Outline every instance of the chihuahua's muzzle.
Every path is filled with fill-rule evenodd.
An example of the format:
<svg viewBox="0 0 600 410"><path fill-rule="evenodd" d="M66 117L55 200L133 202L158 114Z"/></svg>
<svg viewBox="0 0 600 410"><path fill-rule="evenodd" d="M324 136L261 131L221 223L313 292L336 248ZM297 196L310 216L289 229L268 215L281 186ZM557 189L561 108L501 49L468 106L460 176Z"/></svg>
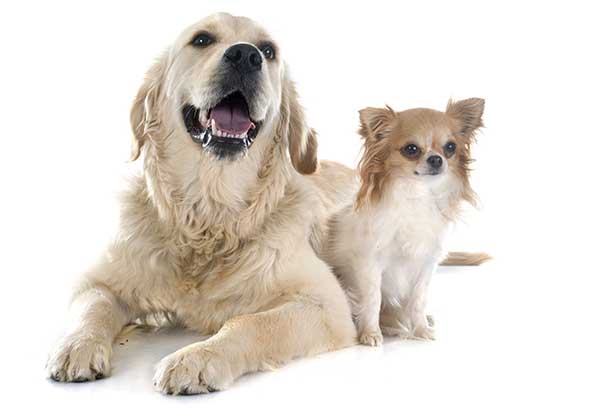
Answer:
<svg viewBox="0 0 600 410"><path fill-rule="evenodd" d="M415 175L422 176L434 176L439 175L444 173L447 168L445 161L443 157L437 154L432 154L423 161L420 162L418 166L414 172Z"/></svg>

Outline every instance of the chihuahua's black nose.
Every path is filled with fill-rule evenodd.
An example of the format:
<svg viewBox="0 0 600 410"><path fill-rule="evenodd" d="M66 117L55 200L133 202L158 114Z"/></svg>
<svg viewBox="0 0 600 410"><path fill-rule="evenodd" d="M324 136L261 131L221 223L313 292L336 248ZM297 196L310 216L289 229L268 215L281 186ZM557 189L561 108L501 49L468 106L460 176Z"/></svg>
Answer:
<svg viewBox="0 0 600 410"><path fill-rule="evenodd" d="M441 156L437 155L432 155L427 159L427 163L433 168L435 169L439 169L442 165L443 164L443 160Z"/></svg>
<svg viewBox="0 0 600 410"><path fill-rule="evenodd" d="M258 49L252 45L248 44L235 44L227 49L224 54L223 58L225 62L233 67L243 74L249 73L260 70L262 62L262 58Z"/></svg>

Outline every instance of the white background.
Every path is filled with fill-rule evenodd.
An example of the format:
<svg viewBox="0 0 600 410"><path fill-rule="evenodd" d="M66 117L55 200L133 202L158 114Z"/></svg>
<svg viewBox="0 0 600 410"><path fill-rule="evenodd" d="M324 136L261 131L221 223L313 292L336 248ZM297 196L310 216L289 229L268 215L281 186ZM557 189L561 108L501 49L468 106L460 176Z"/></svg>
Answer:
<svg viewBox="0 0 600 410"><path fill-rule="evenodd" d="M200 408L375 408L389 405L398 408L598 408L599 330L598 184L600 147L599 14L591 2L376 1L348 2L240 2L237 1L3 2L0 8L0 276L2 325L0 369L1 407L121 408L127 405L142 409L184 405ZM365 106L389 104L398 110L420 106L443 109L448 98L485 97L485 129L478 140L473 184L481 199L481 209L468 211L452 242L453 250L484 250L496 256L493 262L479 268L441 269L434 279L430 308L436 319L438 341L429 343L388 340L382 349L358 347L297 362L274 372L245 376L228 391L205 396L186 398L165 397L151 390L152 367L161 357L198 338L185 332L132 336L124 346L116 345L113 377L95 383L63 385L44 380L45 356L62 329L72 281L98 254L115 229L118 214L115 196L124 176L139 165L127 164L130 136L128 120L130 104L148 66L185 26L218 9L249 16L264 24L281 45L292 70L311 123L320 133L320 157L355 165L359 148L357 110Z"/></svg>

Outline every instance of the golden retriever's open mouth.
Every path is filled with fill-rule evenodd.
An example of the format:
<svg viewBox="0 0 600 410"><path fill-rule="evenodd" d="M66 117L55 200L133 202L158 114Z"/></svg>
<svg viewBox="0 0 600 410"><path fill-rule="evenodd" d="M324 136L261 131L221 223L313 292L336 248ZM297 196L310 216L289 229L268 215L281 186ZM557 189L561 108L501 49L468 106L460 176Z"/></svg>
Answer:
<svg viewBox="0 0 600 410"><path fill-rule="evenodd" d="M204 121L202 121L200 109L192 105L185 105L182 113L185 126L193 141L201 145L219 158L231 158L247 151L254 141L262 123L251 120L247 101L241 92L235 91L224 98L208 111Z"/></svg>

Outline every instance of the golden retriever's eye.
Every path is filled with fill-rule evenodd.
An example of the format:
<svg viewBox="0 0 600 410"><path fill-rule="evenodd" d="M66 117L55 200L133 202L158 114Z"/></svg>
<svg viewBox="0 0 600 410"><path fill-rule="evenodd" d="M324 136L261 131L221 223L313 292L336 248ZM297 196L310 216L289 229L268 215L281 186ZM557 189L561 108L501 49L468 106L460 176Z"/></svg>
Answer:
<svg viewBox="0 0 600 410"><path fill-rule="evenodd" d="M421 150L417 145L413 144L406 144L401 150L402 154L409 158L414 158L420 155L421 151Z"/></svg>
<svg viewBox="0 0 600 410"><path fill-rule="evenodd" d="M194 37L190 44L194 46L194 47L203 48L215 42L215 38L211 35L210 34L205 32L201 32Z"/></svg>
<svg viewBox="0 0 600 410"><path fill-rule="evenodd" d="M275 50L272 44L268 43L263 43L259 47L265 58L269 60L274 60L276 56Z"/></svg>
<svg viewBox="0 0 600 410"><path fill-rule="evenodd" d="M456 144L453 142L449 142L444 145L444 152L447 158L449 158L455 153L456 149Z"/></svg>

